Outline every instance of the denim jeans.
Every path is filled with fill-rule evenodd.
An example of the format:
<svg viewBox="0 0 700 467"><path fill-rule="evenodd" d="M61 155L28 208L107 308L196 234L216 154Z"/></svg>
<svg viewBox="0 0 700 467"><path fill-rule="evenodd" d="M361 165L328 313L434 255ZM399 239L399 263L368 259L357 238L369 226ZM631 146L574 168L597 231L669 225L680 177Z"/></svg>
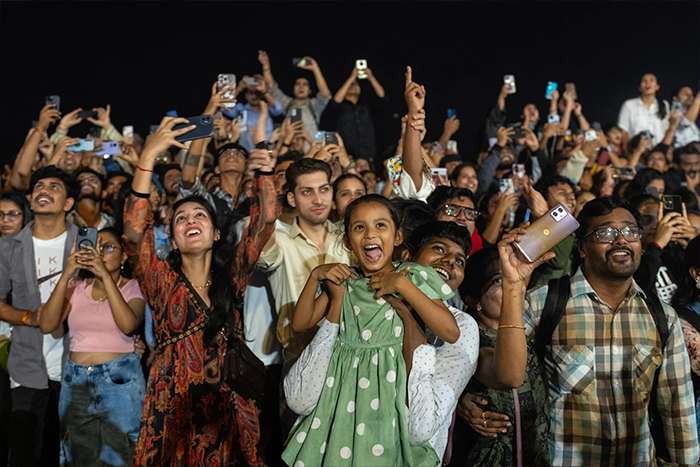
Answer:
<svg viewBox="0 0 700 467"><path fill-rule="evenodd" d="M139 433L141 413L145 391L145 384L139 358L136 354L130 353L104 363L96 365L80 365L69 361L64 370L59 405L59 415L61 419L63 431L62 454L63 459L68 465L89 466L105 464L114 466L131 465L135 446Z"/></svg>

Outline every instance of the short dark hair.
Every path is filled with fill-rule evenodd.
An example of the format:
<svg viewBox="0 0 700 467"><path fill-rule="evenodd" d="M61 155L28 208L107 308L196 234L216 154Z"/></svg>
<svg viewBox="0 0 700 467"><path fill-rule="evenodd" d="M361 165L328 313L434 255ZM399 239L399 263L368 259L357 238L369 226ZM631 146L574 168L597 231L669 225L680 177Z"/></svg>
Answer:
<svg viewBox="0 0 700 467"><path fill-rule="evenodd" d="M577 239L581 242L588 233L593 218L608 215L614 210L619 208L624 209L632 214L638 226L640 225L639 212L626 202L607 197L593 199L585 204L577 218L580 225L576 232Z"/></svg>
<svg viewBox="0 0 700 467"><path fill-rule="evenodd" d="M53 165L49 165L38 170L33 173L30 179L29 189L29 193L33 192L36 184L41 180L48 178L55 178L60 180L64 185L68 198L76 199L76 189L73 177L69 174L61 169Z"/></svg>
<svg viewBox="0 0 700 467"><path fill-rule="evenodd" d="M278 165L281 163L290 161L295 162L302 159L304 155L301 151L291 150L281 155L277 158L276 165Z"/></svg>
<svg viewBox="0 0 700 467"><path fill-rule="evenodd" d="M553 174L543 178L538 181L534 188L546 198L548 194L548 189L551 187L560 185L565 184L570 186L574 193L576 192L576 188L574 184L571 180L567 178L557 174Z"/></svg>
<svg viewBox="0 0 700 467"><path fill-rule="evenodd" d="M176 163L170 163L164 164L156 165L154 169L154 173L157 174L159 180L164 187L165 184L165 175L171 170L177 170L181 172L183 171L180 165Z"/></svg>
<svg viewBox="0 0 700 467"><path fill-rule="evenodd" d="M17 205L23 216L22 221L23 228L31 219L32 215L29 204L25 196L19 192L13 191L8 191L10 192L0 193L0 201L7 201L12 202Z"/></svg>
<svg viewBox="0 0 700 467"><path fill-rule="evenodd" d="M216 149L213 153L214 165L217 165L221 155L226 151L231 150L238 150L243 154L246 159L249 157L249 153L246 148L237 143L227 143Z"/></svg>
<svg viewBox="0 0 700 467"><path fill-rule="evenodd" d="M293 193L297 186L297 180L299 176L305 175L316 172L322 172L326 174L330 184L330 182L332 171L330 166L325 162L320 160L309 158L304 158L291 164L287 169L285 173L287 188L287 192Z"/></svg>
<svg viewBox="0 0 700 467"><path fill-rule="evenodd" d="M363 178L356 174L352 173L346 173L337 178L333 183L333 195L334 199L337 194L340 184L344 181L350 179L355 179L361 183L365 190L366 193L367 189L367 186Z"/></svg>
<svg viewBox="0 0 700 467"><path fill-rule="evenodd" d="M445 186L439 186L427 197L427 202L431 209L436 211L450 199L467 198L473 201L475 208L477 204L476 199L472 191L466 188L462 188Z"/></svg>
<svg viewBox="0 0 700 467"><path fill-rule="evenodd" d="M457 154L452 154L454 155L447 155L442 158L439 165L442 168L446 167L447 163L458 162L462 162L462 160L461 156Z"/></svg>
<svg viewBox="0 0 700 467"><path fill-rule="evenodd" d="M624 198L629 200L641 194L646 193L646 187L654 180L660 179L665 181L663 174L654 169L646 167L639 170L626 188Z"/></svg>
<svg viewBox="0 0 700 467"><path fill-rule="evenodd" d="M456 243L463 249L465 256L468 256L471 249L471 238L468 229L453 222L445 221L437 221L424 224L415 229L405 243L412 255L416 255L422 247L430 241L436 238L443 238L448 239Z"/></svg>
<svg viewBox="0 0 700 467"><path fill-rule="evenodd" d="M674 150L674 160L678 165L681 161L681 157L685 155L694 154L700 154L700 152L692 142L688 144L678 148Z"/></svg>
<svg viewBox="0 0 700 467"><path fill-rule="evenodd" d="M93 175L97 177L100 181L101 182L101 186L104 187L105 185L105 177L101 174L93 169L88 167L83 167L74 173L74 178L77 184L78 178L79 176L84 173L88 173Z"/></svg>
<svg viewBox="0 0 700 467"><path fill-rule="evenodd" d="M400 198L394 198L390 201L399 214L400 221L399 225L403 233L405 238L409 238L414 230L424 224L435 221L435 213L424 201Z"/></svg>
<svg viewBox="0 0 700 467"><path fill-rule="evenodd" d="M476 171L476 167L473 163L467 162L463 162L455 168L451 174L449 178L453 183L457 181L461 172L464 168L470 167Z"/></svg>
<svg viewBox="0 0 700 467"><path fill-rule="evenodd" d="M360 205L373 203L382 205L388 210L395 225L396 230L398 231L400 227L400 217L399 213L391 202L384 196L377 194L368 194L352 201L346 209L344 219L345 236L348 236L350 221L353 211Z"/></svg>

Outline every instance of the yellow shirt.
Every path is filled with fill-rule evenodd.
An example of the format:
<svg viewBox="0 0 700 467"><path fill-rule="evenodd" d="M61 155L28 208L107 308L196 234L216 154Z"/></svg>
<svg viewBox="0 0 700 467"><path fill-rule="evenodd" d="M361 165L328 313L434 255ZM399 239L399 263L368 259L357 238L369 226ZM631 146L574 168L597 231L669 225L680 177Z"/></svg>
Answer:
<svg viewBox="0 0 700 467"><path fill-rule="evenodd" d="M308 239L299 227L297 218L293 223L277 229L264 249L257 264L260 268L271 273L269 279L278 315L277 328L277 338L291 359L299 355L312 336L313 332L296 335L291 328L291 319L294 308L303 288L313 269L319 265L329 263L340 263L351 264L351 252L345 246L343 240L343 226L327 220L324 226L327 231L325 246L325 251L321 251L315 243Z"/></svg>

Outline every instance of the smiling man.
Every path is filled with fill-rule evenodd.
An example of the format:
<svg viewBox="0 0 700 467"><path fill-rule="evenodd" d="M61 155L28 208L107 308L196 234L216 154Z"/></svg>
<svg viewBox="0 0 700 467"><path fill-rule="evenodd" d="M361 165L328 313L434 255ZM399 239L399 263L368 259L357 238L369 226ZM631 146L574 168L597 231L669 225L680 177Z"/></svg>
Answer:
<svg viewBox="0 0 700 467"><path fill-rule="evenodd" d="M103 176L97 172L89 168L82 168L77 173L75 177L79 190L75 210L67 216L67 221L76 225L96 228L99 230L103 228L112 226L114 222L113 218L102 211L102 204L104 180Z"/></svg>
<svg viewBox="0 0 700 467"><path fill-rule="evenodd" d="M30 181L31 204L34 220L25 226L16 236L0 240L0 301L4 301L10 293L12 306L0 302L0 318L13 325L11 348L8 367L11 380L11 396L12 404L10 442L10 465L58 465L59 440L58 419L58 399L64 354L63 336L43 335L38 328L37 314L42 304L47 302L59 277L77 234L77 227L66 223L66 214L73 208L74 200L70 176L53 165L34 172Z"/></svg>
<svg viewBox="0 0 700 467"><path fill-rule="evenodd" d="M550 409L550 463L557 466L581 466L656 465L661 458L675 465L696 465L699 455L695 415L695 402L690 375L690 366L679 319L671 307L661 304L655 296L647 295L633 279L642 255L641 232L634 214L625 206L604 197L588 202L578 216L580 227L577 233L582 266L571 278L566 292L556 294L570 297L564 305L553 308L558 314L546 306L548 288L544 287L525 293L532 267L514 254L512 242L517 240L518 232L499 243L503 272L503 300L501 317L509 316L509 337L520 338L517 333L536 334L535 348L542 348ZM511 353L510 366L516 365L524 375L527 349L524 344L518 351ZM659 436L652 437L650 417L655 411L659 421ZM560 287L566 287L566 281L559 281ZM523 315L523 328L518 323Z"/></svg>

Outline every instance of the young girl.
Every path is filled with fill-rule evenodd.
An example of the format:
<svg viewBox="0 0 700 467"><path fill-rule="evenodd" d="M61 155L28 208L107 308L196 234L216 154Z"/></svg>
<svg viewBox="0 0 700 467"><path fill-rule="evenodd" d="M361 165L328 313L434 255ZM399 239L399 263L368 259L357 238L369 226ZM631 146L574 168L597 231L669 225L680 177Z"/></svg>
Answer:
<svg viewBox="0 0 700 467"><path fill-rule="evenodd" d="M454 344L459 336L459 327L443 302L454 294L432 268L411 263L391 264L393 248L401 243L397 214L388 200L380 195L370 194L355 200L348 206L345 217L345 241L358 259L359 267L356 271L343 264L325 264L314 269L297 303L292 324L295 331L307 330L315 326L323 318L340 326L339 336L335 345L318 402L292 429L283 458L288 465L297 467L324 465L388 466L437 465L440 457L426 444L410 445L406 415L406 370L402 356L403 322L383 297L392 295L401 297L441 339ZM320 285L324 290L316 297Z"/></svg>

